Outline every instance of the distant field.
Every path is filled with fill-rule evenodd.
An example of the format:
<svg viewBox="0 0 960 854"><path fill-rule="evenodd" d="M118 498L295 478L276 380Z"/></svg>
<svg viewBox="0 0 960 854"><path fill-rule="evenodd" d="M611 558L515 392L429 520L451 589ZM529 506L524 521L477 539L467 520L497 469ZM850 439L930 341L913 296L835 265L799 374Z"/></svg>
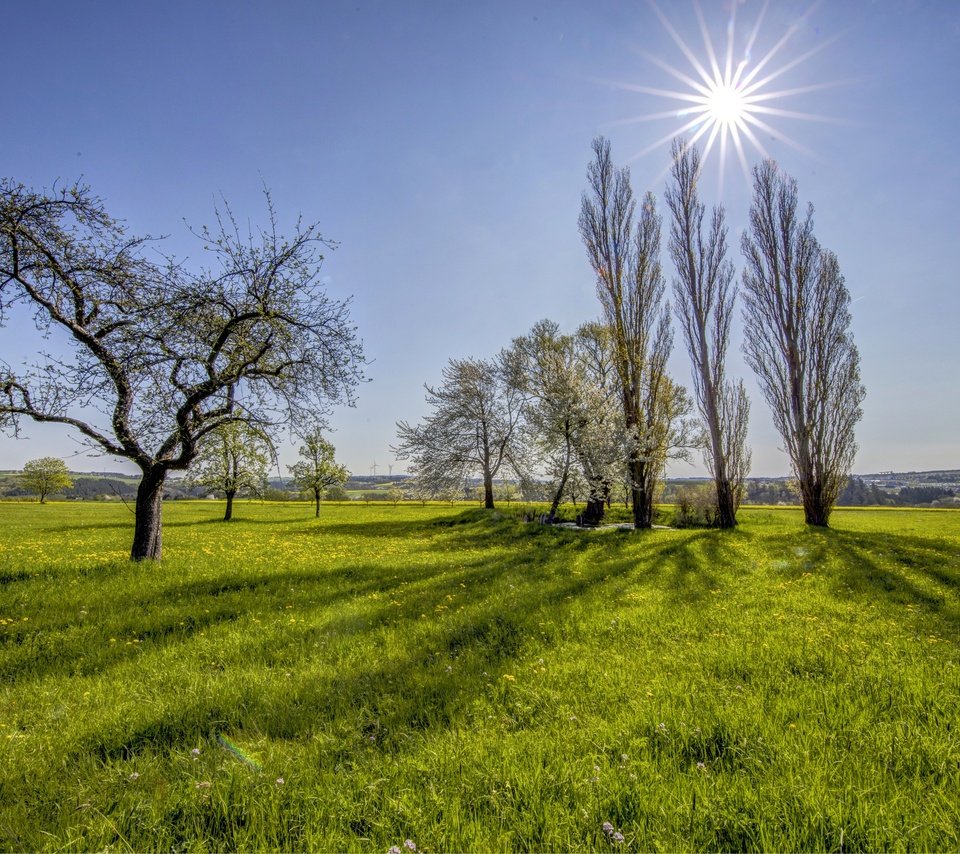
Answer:
<svg viewBox="0 0 960 854"><path fill-rule="evenodd" d="M132 516L121 504L0 504L0 849L194 850L277 849L384 851L410 838L422 850L957 850L960 841L960 511L840 510L830 531L807 531L797 509L744 509L736 532L660 530L642 533L562 531L519 522L515 513L436 505L326 504L318 521L308 504L238 503L236 522L220 523L220 502L173 502L165 506L164 561L157 566L128 563Z"/></svg>

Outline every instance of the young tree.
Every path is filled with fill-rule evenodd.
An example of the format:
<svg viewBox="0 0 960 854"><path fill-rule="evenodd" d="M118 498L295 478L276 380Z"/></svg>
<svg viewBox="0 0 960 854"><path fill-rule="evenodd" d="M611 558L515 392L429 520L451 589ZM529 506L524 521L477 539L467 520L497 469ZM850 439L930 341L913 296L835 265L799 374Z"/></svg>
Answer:
<svg viewBox="0 0 960 854"><path fill-rule="evenodd" d="M798 214L797 181L779 172L774 162L768 161L754 168L754 193L750 211L750 229L743 234L742 247L747 266L743 274L744 290L745 355L758 380L784 442L799 486L807 524L827 527L833 505L848 476L856 451L854 428L862 414L861 405L865 391L860 379L859 355L850 331L850 298L835 255L821 247L813 234L813 208L808 206L805 217Z"/></svg>
<svg viewBox="0 0 960 854"><path fill-rule="evenodd" d="M74 486L67 467L62 459L51 457L45 457L25 462L20 478L24 486L37 494L41 504L45 503L47 496L61 492Z"/></svg>
<svg viewBox="0 0 960 854"><path fill-rule="evenodd" d="M733 383L726 378L726 356L736 295L733 264L727 260L727 232L723 207L713 208L709 231L704 228L705 205L699 199L697 188L701 167L699 150L680 140L673 140L672 184L667 189L666 200L672 216L669 248L678 276L674 281L675 309L691 360L695 396L705 428L705 460L715 482L718 527L729 528L736 526L736 514L750 462L750 451L745 447L749 410L749 400L742 382Z"/></svg>
<svg viewBox="0 0 960 854"><path fill-rule="evenodd" d="M269 465L274 456L272 444L268 436L245 422L224 423L220 428L206 435L201 441L197 456L192 465L188 480L189 485L202 486L214 491L223 492L226 498L224 521L232 520L233 500L237 494L262 494L266 484Z"/></svg>
<svg viewBox="0 0 960 854"><path fill-rule="evenodd" d="M659 257L661 224L652 193L645 196L635 231L633 225L635 206L628 168L614 169L609 142L601 137L593 140L594 160L588 165L588 191L583 194L579 226L596 279L597 291L612 338L613 362L617 375L628 448L627 466L631 484L631 498L635 528L648 528L652 525L654 492L672 445L685 444L689 402L683 389L671 381L665 368L672 348L669 308L664 302L665 286Z"/></svg>
<svg viewBox="0 0 960 854"><path fill-rule="evenodd" d="M320 246L330 246L315 226L298 222L292 237L278 234L277 219L268 198L269 225L259 233L242 235L231 216L217 216L218 228L196 233L213 268L193 272L171 260L160 264L145 252L147 238L130 237L123 226L108 215L101 200L80 185L44 194L4 179L0 185L0 321L14 309L35 317L39 334L52 335L58 349L37 365L0 369L0 423L9 418L16 434L21 417L68 426L107 454L132 460L143 473L137 494L132 559L162 557L161 499L168 472L188 469L204 436L225 424L244 421L271 426L325 410L334 402L351 401L353 388L362 377L362 347L349 320L347 303L330 299L319 284Z"/></svg>
<svg viewBox="0 0 960 854"><path fill-rule="evenodd" d="M540 320L527 335L515 338L505 357L510 384L524 393L523 443L539 461L533 465L549 477L552 486L549 519L555 517L575 460L574 441L582 414L582 378L577 366L573 336L562 335L557 324L549 320ZM533 480L529 472L524 472L524 479Z"/></svg>
<svg viewBox="0 0 960 854"><path fill-rule="evenodd" d="M315 501L315 516L319 518L320 512L321 497L327 488L345 483L349 474L345 467L336 463L334 458L335 448L331 443L324 439L318 427L302 435L304 443L299 450L299 454L303 459L288 468L297 487L305 492L313 494Z"/></svg>
<svg viewBox="0 0 960 854"><path fill-rule="evenodd" d="M478 473L482 476L485 508L494 508L493 480L504 465L510 467L521 412L522 394L505 380L503 366L495 362L472 359L451 359L442 371L443 381L439 387L426 386L426 399L433 411L421 425L412 426L403 421L397 423L399 445L393 449L397 459L409 460L415 477L437 495L463 483L465 478Z"/></svg>

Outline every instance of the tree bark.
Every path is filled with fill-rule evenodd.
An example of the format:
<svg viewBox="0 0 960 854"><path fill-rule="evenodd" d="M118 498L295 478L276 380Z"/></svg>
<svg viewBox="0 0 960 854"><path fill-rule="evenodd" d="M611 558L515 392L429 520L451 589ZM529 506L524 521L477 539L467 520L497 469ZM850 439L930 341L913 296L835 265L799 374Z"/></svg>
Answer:
<svg viewBox="0 0 960 854"><path fill-rule="evenodd" d="M131 550L131 559L135 561L148 560L159 560L162 555L162 498L166 471L146 470L138 487L135 508L135 528L133 544Z"/></svg>
<svg viewBox="0 0 960 854"><path fill-rule="evenodd" d="M717 479L715 484L717 493L717 506L718 510L717 523L718 527L722 529L728 529L736 527L737 523L736 516L736 497L729 481Z"/></svg>
<svg viewBox="0 0 960 854"><path fill-rule="evenodd" d="M602 522L605 512L604 499L591 497L587 501L585 510L581 517L583 526L594 526L598 525Z"/></svg>
<svg viewBox="0 0 960 854"><path fill-rule="evenodd" d="M647 480L647 463L641 460L630 460L630 473L632 485L631 492L631 499L634 525L635 529L648 529L652 527L653 517L653 492L645 487Z"/></svg>
<svg viewBox="0 0 960 854"><path fill-rule="evenodd" d="M315 497L315 518L319 518L320 514L321 496L320 489L316 488L314 489Z"/></svg>
<svg viewBox="0 0 960 854"><path fill-rule="evenodd" d="M823 489L820 483L814 483L808 488L803 490L803 502L806 524L819 527L829 527L829 521L832 505L825 500L823 494Z"/></svg>
<svg viewBox="0 0 960 854"><path fill-rule="evenodd" d="M489 472L485 471L484 474L484 507L487 509L494 509L493 478Z"/></svg>
<svg viewBox="0 0 960 854"><path fill-rule="evenodd" d="M549 518L552 522L555 518L561 501L568 477L568 471L564 471L557 490L554 495L549 512Z"/></svg>
<svg viewBox="0 0 960 854"><path fill-rule="evenodd" d="M235 490L226 491L226 506L223 521L229 521L232 519L233 505L233 501L235 494Z"/></svg>

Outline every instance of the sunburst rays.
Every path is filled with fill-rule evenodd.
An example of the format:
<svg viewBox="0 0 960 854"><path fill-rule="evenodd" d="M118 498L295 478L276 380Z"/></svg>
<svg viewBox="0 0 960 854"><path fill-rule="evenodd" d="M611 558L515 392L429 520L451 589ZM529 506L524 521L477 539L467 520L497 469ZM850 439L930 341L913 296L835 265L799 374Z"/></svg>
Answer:
<svg viewBox="0 0 960 854"><path fill-rule="evenodd" d="M769 5L769 0L763 4L744 41L737 38L737 0L733 0L727 20L725 49L718 51L699 0L692 3L703 45L702 57L688 43L654 0L647 0L661 25L689 64L689 70L680 69L652 53L642 53L648 61L681 85L673 89L612 80L616 86L626 90L674 101L674 108L644 114L611 123L615 125L678 120L671 130L635 153L630 159L640 158L666 146L675 136L686 136L689 144L701 143L703 163L716 151L719 158L719 177L721 192L728 153L733 152L749 183L748 148L763 158L771 156L760 136L769 136L808 156L814 153L770 122L779 119L842 123L827 116L785 108L777 104L785 99L842 85L848 81L833 81L783 88L774 87L786 74L832 44L840 35L823 40L812 48L792 57L785 55L791 42L816 8L816 4L795 20L772 46L755 62L753 55ZM660 180L668 169L669 164L655 181Z"/></svg>

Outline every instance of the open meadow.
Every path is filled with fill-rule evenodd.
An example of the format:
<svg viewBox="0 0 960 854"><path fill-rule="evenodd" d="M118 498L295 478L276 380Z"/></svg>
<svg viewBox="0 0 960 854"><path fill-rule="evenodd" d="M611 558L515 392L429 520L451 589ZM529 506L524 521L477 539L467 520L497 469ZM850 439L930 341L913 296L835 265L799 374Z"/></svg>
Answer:
<svg viewBox="0 0 960 854"><path fill-rule="evenodd" d="M960 511L838 510L828 531L806 529L800 509L741 509L739 529L576 532L522 523L516 507L491 512L443 505L324 505L319 521L308 504L237 503L235 521L222 524L220 502L169 502L165 507L163 563L128 561L133 516L120 504L0 504L0 849L202 850L265 849L385 851L410 839L420 851L496 850L956 850L960 845Z"/></svg>

